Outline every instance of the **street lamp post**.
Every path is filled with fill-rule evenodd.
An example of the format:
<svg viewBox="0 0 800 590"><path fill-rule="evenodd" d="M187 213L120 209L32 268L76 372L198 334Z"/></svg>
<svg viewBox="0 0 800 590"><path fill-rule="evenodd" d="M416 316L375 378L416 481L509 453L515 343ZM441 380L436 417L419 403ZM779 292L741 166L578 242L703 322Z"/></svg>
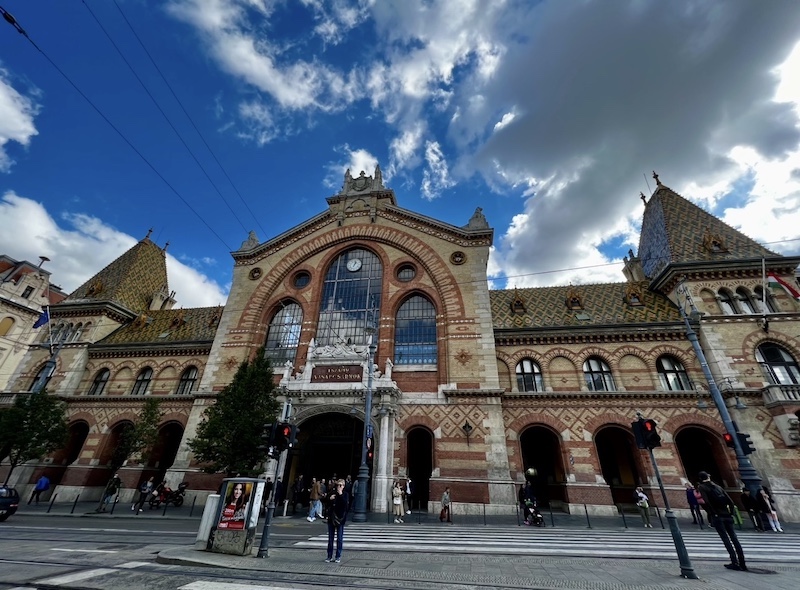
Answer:
<svg viewBox="0 0 800 590"><path fill-rule="evenodd" d="M373 340L374 329L368 328L367 332L369 335L367 373L367 386L365 404L365 415L362 442L361 463L359 469L357 478L358 486L355 496L355 505L353 517L353 522L365 522L367 517L367 490L369 478L369 467L367 463L367 445L372 409L372 401L373 361L375 352L377 347Z"/></svg>
<svg viewBox="0 0 800 590"><path fill-rule="evenodd" d="M740 479L749 490L754 497L758 494L762 480L743 449L736 432L736 428L720 391L716 384L697 336L691 325L690 318L680 301L680 295L684 296L684 302L689 304L691 311L691 318L695 320L699 319L700 315L694 304L686 287L682 284L678 288L679 309L685 324L687 336L699 361L710 390L712 399L719 413L727 432L732 435Z"/></svg>

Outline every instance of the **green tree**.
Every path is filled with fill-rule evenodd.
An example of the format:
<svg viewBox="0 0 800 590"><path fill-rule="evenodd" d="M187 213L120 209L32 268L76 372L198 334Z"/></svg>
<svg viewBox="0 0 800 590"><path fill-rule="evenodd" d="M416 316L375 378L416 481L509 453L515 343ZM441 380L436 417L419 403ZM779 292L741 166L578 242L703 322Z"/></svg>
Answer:
<svg viewBox="0 0 800 590"><path fill-rule="evenodd" d="M265 459L264 452L259 450L265 425L275 422L279 407L276 397L271 366L261 347L253 360L241 363L232 381L219 393L215 404L205 410L203 420L198 427L196 436L188 443L197 460L205 464L204 471L213 473L224 472L229 476L249 476L258 474Z"/></svg>
<svg viewBox="0 0 800 590"><path fill-rule="evenodd" d="M63 446L67 437L68 429L65 404L56 398L43 392L35 394L18 394L12 407L0 411L0 448L3 454L8 457L11 466L6 479L7 484L14 469L19 465L31 460L41 460L47 455Z"/></svg>
<svg viewBox="0 0 800 590"><path fill-rule="evenodd" d="M141 412L133 422L124 427L109 464L110 474L106 485L128 459L135 455L140 455L142 462L146 462L147 458L158 438L158 429L163 413L160 409L161 400L151 397L145 400ZM102 507L102 493L101 498L98 509Z"/></svg>

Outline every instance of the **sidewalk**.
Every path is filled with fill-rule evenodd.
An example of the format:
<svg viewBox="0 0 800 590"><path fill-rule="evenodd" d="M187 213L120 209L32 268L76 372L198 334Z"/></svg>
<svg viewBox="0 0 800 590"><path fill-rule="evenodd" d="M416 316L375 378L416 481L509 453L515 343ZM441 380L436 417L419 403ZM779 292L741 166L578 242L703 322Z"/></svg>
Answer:
<svg viewBox="0 0 800 590"><path fill-rule="evenodd" d="M157 557L158 563L195 567L213 567L268 572L263 579L279 584L323 583L332 587L353 587L380 580L397 587L439 590L468 587L579 590L677 589L740 590L797 590L800 562L773 564L752 564L753 572L737 572L726 570L722 561L693 560L694 569L700 580L680 579L680 568L676 558L658 559L621 559L462 554L423 552L347 550L347 532L342 564L324 563L325 552L317 549L306 549L289 546L285 543L273 543L267 559L259 559L253 556L233 556L195 550L192 546L173 548L160 552ZM96 502L79 502L49 505L22 505L18 514L33 516L69 516L102 519L176 519L200 521L203 508L187 506L155 510L146 509L138 516L131 512L129 504L117 504L114 513L95 513ZM455 514L452 527L474 529L476 536L492 535L492 528L518 526L515 516L462 516ZM303 513L287 517L276 517L272 524L283 527L288 526L310 536L324 534L325 524L306 522ZM552 514L555 528L588 530L586 516ZM623 517L592 517L589 522L594 530L623 530ZM406 517L406 523L441 526L436 514L415 513ZM369 514L368 523L383 524L388 522L386 514ZM628 527L638 529L641 523L638 517L625 515ZM784 525L787 534L800 533L800 525ZM682 531L694 528L690 521L680 520ZM548 529L551 525L551 514L545 513ZM655 516L653 522L656 529L661 525Z"/></svg>

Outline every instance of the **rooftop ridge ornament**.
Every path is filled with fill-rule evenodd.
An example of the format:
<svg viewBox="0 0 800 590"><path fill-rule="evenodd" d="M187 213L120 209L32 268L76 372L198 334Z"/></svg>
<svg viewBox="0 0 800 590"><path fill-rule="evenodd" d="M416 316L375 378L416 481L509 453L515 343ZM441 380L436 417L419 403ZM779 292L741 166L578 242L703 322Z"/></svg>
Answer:
<svg viewBox="0 0 800 590"><path fill-rule="evenodd" d="M659 179L659 176L654 170L652 176L655 179L657 186L663 186L663 185Z"/></svg>
<svg viewBox="0 0 800 590"><path fill-rule="evenodd" d="M643 202L644 205L647 205L647 202L646 197L643 192L640 192L640 197Z"/></svg>
<svg viewBox="0 0 800 590"><path fill-rule="evenodd" d="M349 168L345 172L342 188L339 194L344 195L359 194L381 190L385 189L383 183L381 170L379 165L376 165L375 171L373 176L369 176L362 170L357 178L354 179Z"/></svg>

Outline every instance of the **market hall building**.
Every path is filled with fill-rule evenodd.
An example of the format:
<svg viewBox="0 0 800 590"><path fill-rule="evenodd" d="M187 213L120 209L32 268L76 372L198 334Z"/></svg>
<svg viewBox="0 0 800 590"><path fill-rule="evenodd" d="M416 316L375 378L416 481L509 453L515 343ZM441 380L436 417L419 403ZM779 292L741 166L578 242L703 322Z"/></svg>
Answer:
<svg viewBox="0 0 800 590"><path fill-rule="evenodd" d="M41 463L16 469L11 480L23 490L45 472L62 498L98 496L109 475L107 465L121 432L149 395L161 398L164 415L157 444L143 465L132 459L120 472L128 494L149 475L187 483L200 502L217 488L222 476L203 473L187 447L205 410L243 362L263 345L272 361L281 402L291 399L293 421L301 428L298 443L273 470L290 483L297 477L357 476L365 421L373 433L369 510L388 511L392 480L411 476L421 508L436 511L444 488L450 487L457 512L513 513L525 470L534 467L536 496L556 510L610 515L633 502L633 488L641 484L652 499L657 482L648 455L636 448L630 426L638 411L658 422L663 444L655 453L674 508L685 508L684 484L704 469L734 494L738 489L736 457L723 441L724 428L688 335L680 306L697 308L691 320L714 377L739 428L750 435L757 450L750 457L787 521L800 521L800 469L797 428L800 405L800 312L795 274L800 258L775 254L661 184L644 203L640 248L625 258L624 282L490 291L486 270L494 232L479 208L458 227L402 208L376 168L373 175L345 176L343 185L316 217L263 242L252 233L234 253L231 293L225 307L177 309L166 277L165 252L147 237L51 308L53 336L61 343L54 372L43 376L48 350L31 347L0 398L0 407L29 392L37 379L48 378L47 392L67 402L71 436L66 446ZM374 411L365 417L365 397L371 384ZM374 364L369 369L370 343L374 344Z"/></svg>

